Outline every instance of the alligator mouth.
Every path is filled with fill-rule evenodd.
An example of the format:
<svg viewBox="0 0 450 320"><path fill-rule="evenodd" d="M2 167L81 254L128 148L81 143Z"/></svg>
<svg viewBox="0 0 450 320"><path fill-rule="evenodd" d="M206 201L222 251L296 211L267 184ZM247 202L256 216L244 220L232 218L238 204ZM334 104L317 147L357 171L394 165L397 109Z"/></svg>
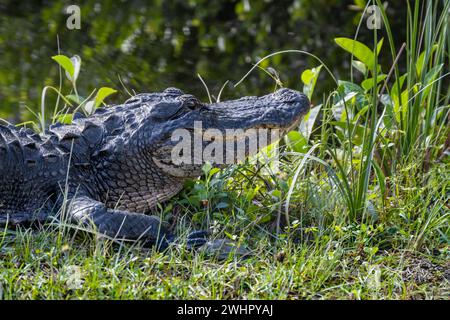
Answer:
<svg viewBox="0 0 450 320"><path fill-rule="evenodd" d="M206 114L212 120L205 126L211 128L216 128L223 131L229 129L242 129L244 130L257 129L279 130L284 132L288 132L297 126L303 117L310 109L310 103L306 96L298 91L282 88L275 92L261 97L249 97L208 105Z"/></svg>
<svg viewBox="0 0 450 320"><path fill-rule="evenodd" d="M172 135L166 147L162 147L161 154L166 155L155 159L160 166L173 164L177 165L181 164L197 166L207 161L216 164L234 164L256 154L264 148L278 141L289 132L296 129L304 115L309 111L310 105L307 97L296 91L288 89L281 89L274 93L260 97L248 97L235 100L207 105L201 110L195 112L192 117L186 116L184 125L181 130L172 131ZM179 175L182 176L182 169L178 167ZM174 172L175 168L167 171Z"/></svg>
<svg viewBox="0 0 450 320"><path fill-rule="evenodd" d="M249 144L261 139L266 142L269 135L271 144L297 127L305 114L309 111L310 105L306 96L299 92L289 89L283 88L274 93L259 97L248 97L241 99L212 104L207 106L205 115L206 123L200 121L190 130L194 135L208 141L237 141L252 137L256 134L258 140L250 140Z"/></svg>
<svg viewBox="0 0 450 320"><path fill-rule="evenodd" d="M214 134L209 133L210 130L204 130L201 134L203 138L209 141L213 141L219 139L225 141L238 140L243 139L249 135L249 131L255 131L257 135L258 133L265 134L276 131L279 133L280 137L297 128L302 120L302 116L299 116L292 124L287 127L271 124L263 124L256 128L240 129L233 129L235 128L225 129L226 130L230 130L233 134L228 134L223 132L224 130L219 131L223 133L220 135Z"/></svg>

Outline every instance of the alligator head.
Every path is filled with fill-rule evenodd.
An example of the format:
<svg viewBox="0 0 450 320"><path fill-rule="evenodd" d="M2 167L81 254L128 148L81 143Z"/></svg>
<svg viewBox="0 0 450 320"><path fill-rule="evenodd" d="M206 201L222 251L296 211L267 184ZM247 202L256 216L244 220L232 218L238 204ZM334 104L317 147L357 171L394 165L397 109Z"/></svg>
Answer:
<svg viewBox="0 0 450 320"><path fill-rule="evenodd" d="M139 95L133 98L132 102L137 100L149 106L148 117L152 119L147 126L144 121L142 127L136 131L137 139L145 142L144 147L156 165L167 174L177 177L195 177L201 174L202 165L207 161L219 165L235 163L257 153L260 149L277 140L298 125L301 119L309 110L310 104L306 96L294 90L283 88L273 93L260 97L246 97L236 100L206 104L201 102L192 95L185 94L178 89L169 88L156 98L151 95Z"/></svg>

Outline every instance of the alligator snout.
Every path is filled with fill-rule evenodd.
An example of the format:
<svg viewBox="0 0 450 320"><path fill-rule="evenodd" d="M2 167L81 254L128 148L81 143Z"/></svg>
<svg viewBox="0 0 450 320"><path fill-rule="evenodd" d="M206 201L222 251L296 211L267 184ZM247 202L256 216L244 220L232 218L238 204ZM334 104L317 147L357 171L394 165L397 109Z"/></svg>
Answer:
<svg viewBox="0 0 450 320"><path fill-rule="evenodd" d="M292 108L292 111L300 113L303 115L309 111L310 105L308 99L304 94L292 89L285 88L281 88L272 94L272 96L275 102L275 105L284 108Z"/></svg>
<svg viewBox="0 0 450 320"><path fill-rule="evenodd" d="M259 104L264 111L264 115L260 119L260 121L270 124L281 129L291 129L297 125L301 119L310 109L310 103L308 99L304 94L292 89L282 88L273 93L260 98Z"/></svg>

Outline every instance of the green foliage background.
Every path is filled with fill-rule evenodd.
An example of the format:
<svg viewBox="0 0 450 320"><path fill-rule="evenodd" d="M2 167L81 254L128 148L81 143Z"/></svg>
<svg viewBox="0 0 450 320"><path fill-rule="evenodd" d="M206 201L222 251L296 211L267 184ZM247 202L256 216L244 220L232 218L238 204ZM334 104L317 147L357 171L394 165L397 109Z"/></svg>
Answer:
<svg viewBox="0 0 450 320"><path fill-rule="evenodd" d="M365 1L315 0L249 1L212 1L204 0L146 1L142 0L116 1L32 1L20 2L9 0L1 0L0 5L0 44L2 52L0 62L0 116L18 122L32 119L31 114L20 103L26 103L33 111L38 109L40 95L43 85L58 85L58 66L49 58L58 53L57 40L58 35L61 53L70 56L77 54L83 58L82 72L78 81L79 92L88 92L103 85L121 90L109 102L119 102L127 97L118 78L120 74L126 87L137 92L157 91L170 86L176 86L205 100L206 94L197 74L203 77L213 93L217 94L226 80L236 83L259 58L276 51L288 49L306 50L320 57L328 65L333 66L333 70L340 79L347 77L350 59L343 61L341 49L333 43L333 39L338 36L353 37ZM317 65L310 57L294 55L278 55L262 66L274 68L281 76L285 86L300 89L300 74L305 68ZM262 71L253 73L245 83L234 90L231 85L224 91L224 99L249 94L255 95L266 93L273 88L273 80ZM405 7L401 1L389 1L388 12L391 17L398 17L398 21L391 21L393 32L399 42L404 38ZM81 7L81 30L69 30L66 26L67 15L64 8L75 3ZM333 84L325 74L320 78L319 94L333 88ZM362 25L358 39L362 41L370 39L372 31Z"/></svg>

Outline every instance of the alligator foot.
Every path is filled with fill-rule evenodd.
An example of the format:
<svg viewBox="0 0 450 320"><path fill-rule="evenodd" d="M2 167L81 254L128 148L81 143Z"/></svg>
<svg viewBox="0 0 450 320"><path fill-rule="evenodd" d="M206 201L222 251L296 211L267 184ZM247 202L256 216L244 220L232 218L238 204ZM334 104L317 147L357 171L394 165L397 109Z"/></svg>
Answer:
<svg viewBox="0 0 450 320"><path fill-rule="evenodd" d="M189 234L186 241L186 245L188 249L194 249L198 248L202 246L208 242L208 238L210 234L210 232L206 230L202 230L198 231L195 231Z"/></svg>
<svg viewBox="0 0 450 320"><path fill-rule="evenodd" d="M200 252L202 252L208 256L217 258L219 260L225 260L232 255L236 257L244 258L248 258L252 253L244 246L238 246L235 242L228 239L220 239L210 240L209 238L212 232L205 230L201 230L199 231L195 231L189 234L186 241L186 247L191 250L197 250Z"/></svg>
<svg viewBox="0 0 450 320"><path fill-rule="evenodd" d="M158 250L163 250L167 248L169 243L172 242L173 237L162 224L158 217L118 210L109 209L102 203L85 196L77 196L73 199L70 214L72 218L76 223L81 223L85 225L93 227L100 233L114 239L121 240L135 240L141 242L145 245L156 245Z"/></svg>

